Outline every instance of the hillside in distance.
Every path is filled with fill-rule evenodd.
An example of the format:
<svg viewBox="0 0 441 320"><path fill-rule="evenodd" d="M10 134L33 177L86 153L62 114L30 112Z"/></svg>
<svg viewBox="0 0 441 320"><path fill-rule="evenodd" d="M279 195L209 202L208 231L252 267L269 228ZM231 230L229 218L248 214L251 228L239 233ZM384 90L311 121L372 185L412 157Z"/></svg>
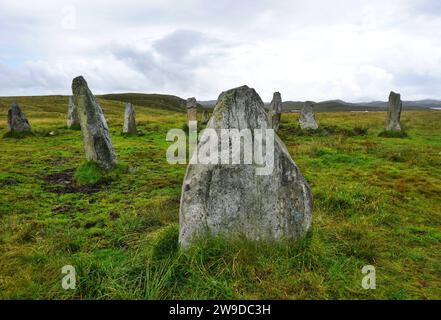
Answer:
<svg viewBox="0 0 441 320"><path fill-rule="evenodd" d="M388 106L388 102L380 101L367 102L353 103L346 102L342 100L330 100L316 103L315 110L318 111L330 112L331 111L386 111ZM403 101L403 108L406 110L417 110L433 108L441 108L441 101L435 100L430 100L426 100L414 101ZM283 110L286 112L301 110L303 102L299 101L284 101L283 104Z"/></svg>
<svg viewBox="0 0 441 320"><path fill-rule="evenodd" d="M100 97L107 100L117 101L124 102L129 102L135 105L148 107L166 110L177 111L185 111L186 101L179 97L171 95L157 94L128 93L122 93L118 94L109 94L101 95Z"/></svg>
<svg viewBox="0 0 441 320"><path fill-rule="evenodd" d="M352 103L341 100L329 100L316 103L315 110L321 112L328 112L337 111L341 112L348 111L383 111L387 110L388 102L382 101ZM407 110L417 110L433 108L441 108L441 101L426 99L425 100L413 101L403 101L403 107ZM293 112L298 111L302 108L304 101L283 101L283 112ZM214 108L217 100L210 100L206 101L199 101L200 104L207 108ZM270 103L265 103L265 107L269 108Z"/></svg>

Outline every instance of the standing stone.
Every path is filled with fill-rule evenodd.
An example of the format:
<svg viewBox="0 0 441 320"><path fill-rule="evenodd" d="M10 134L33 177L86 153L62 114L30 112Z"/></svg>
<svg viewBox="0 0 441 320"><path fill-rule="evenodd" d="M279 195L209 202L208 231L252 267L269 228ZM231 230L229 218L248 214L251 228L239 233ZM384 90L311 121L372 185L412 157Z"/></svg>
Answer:
<svg viewBox="0 0 441 320"><path fill-rule="evenodd" d="M29 133L31 132L31 128L29 123L24 112L22 112L18 104L14 102L8 111L8 131L12 133Z"/></svg>
<svg viewBox="0 0 441 320"><path fill-rule="evenodd" d="M127 134L136 135L137 133L135 114L134 106L130 103L126 103L125 106L124 122L123 129L123 133Z"/></svg>
<svg viewBox="0 0 441 320"><path fill-rule="evenodd" d="M302 109L300 113L299 122L301 129L309 129L314 130L318 129L318 125L316 121L315 116L313 109L313 102L305 102Z"/></svg>
<svg viewBox="0 0 441 320"><path fill-rule="evenodd" d="M79 76L72 81L72 88L75 104L78 108L78 112L80 120L84 146L86 157L89 161L93 161L100 165L104 169L108 170L114 167L117 162L111 139L109 133L108 126L101 108L95 97L89 89L87 83L83 77Z"/></svg>
<svg viewBox="0 0 441 320"><path fill-rule="evenodd" d="M204 110L203 113L203 124L207 124L209 121L209 114L207 110Z"/></svg>
<svg viewBox="0 0 441 320"><path fill-rule="evenodd" d="M391 131L395 131L400 132L401 130L400 119L402 108L402 103L400 94L396 93L392 91L390 94L389 99L389 107L388 112L387 125L386 130Z"/></svg>
<svg viewBox="0 0 441 320"><path fill-rule="evenodd" d="M273 129L277 131L279 129L281 117L282 109L282 102L281 95L278 91L273 94L273 98L271 102L270 108L270 112L269 112L271 124Z"/></svg>
<svg viewBox="0 0 441 320"><path fill-rule="evenodd" d="M274 168L269 175L256 175L258 164L189 164L183 183L180 210L180 230L179 241L182 247L188 247L195 238L206 235L223 235L229 237L242 235L251 240L261 240L270 241L286 239L297 239L305 235L310 226L312 217L312 197L309 186L289 154L286 147L275 133L274 138ZM244 86L221 93L207 128L215 129L220 138L221 129L250 129L253 136L255 135L254 129L271 129L263 102L254 89ZM220 151L222 139L218 138L217 147ZM206 143L202 137L198 149ZM240 151L241 160L245 153L243 147ZM263 150L267 147L266 140L263 139Z"/></svg>
<svg viewBox="0 0 441 320"><path fill-rule="evenodd" d="M78 113L78 109L74 102L74 100L72 96L70 96L69 99L68 114L67 125L69 129L81 128L80 127L80 119Z"/></svg>
<svg viewBox="0 0 441 320"><path fill-rule="evenodd" d="M193 121L197 121L197 102L195 98L193 97L188 99L187 100L187 118L188 122Z"/></svg>

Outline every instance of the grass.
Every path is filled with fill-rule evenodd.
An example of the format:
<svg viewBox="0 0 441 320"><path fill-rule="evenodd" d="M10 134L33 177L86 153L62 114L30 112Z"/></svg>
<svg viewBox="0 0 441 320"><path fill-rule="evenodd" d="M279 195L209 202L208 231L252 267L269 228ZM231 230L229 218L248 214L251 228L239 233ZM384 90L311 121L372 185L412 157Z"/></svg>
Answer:
<svg viewBox="0 0 441 320"><path fill-rule="evenodd" d="M170 143L164 140L170 128L183 128L187 118L183 112L136 105L138 127L145 136L121 137L124 104L118 101L98 99L104 110L121 169L116 170L104 183L93 186L79 186L74 182L75 170L88 178L87 170L94 172L93 165L85 165L81 132L66 129L67 96L16 98L27 116L36 135L21 139L0 139L0 299L207 299L441 299L441 293L441 132L439 111L404 111L401 120L408 134L407 138L383 137L378 134L384 129L386 112L354 113L317 113L317 119L321 129L317 132L299 132L296 114L283 114L279 134L311 186L314 198L313 226L307 237L296 243L252 243L242 239L205 239L189 250L181 251L176 246L180 193L186 166L167 164L165 153ZM69 264L77 269L77 290L63 291L61 267ZM369 264L376 266L377 290L363 290L361 267ZM6 133L6 113L13 98L1 98L0 103L0 134Z"/></svg>
<svg viewBox="0 0 441 320"><path fill-rule="evenodd" d="M397 138L407 138L408 136L408 134L406 132L402 131L395 131L385 130L379 133L379 137Z"/></svg>
<svg viewBox="0 0 441 320"><path fill-rule="evenodd" d="M88 161L80 165L75 172L74 179L81 185L95 185L98 183L103 181L104 175L104 170L101 169L98 164L92 161Z"/></svg>

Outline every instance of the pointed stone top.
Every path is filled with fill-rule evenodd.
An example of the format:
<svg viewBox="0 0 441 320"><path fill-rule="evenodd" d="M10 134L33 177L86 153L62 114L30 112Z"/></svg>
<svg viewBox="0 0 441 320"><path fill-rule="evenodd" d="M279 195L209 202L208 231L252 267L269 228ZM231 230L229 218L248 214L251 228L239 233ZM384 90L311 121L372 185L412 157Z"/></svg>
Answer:
<svg viewBox="0 0 441 320"><path fill-rule="evenodd" d="M389 98L394 97L398 97L399 98L402 96L400 94L393 91L391 91L389 97Z"/></svg>
<svg viewBox="0 0 441 320"><path fill-rule="evenodd" d="M263 101L255 90L246 86L243 86L235 88L222 92L218 99L212 116L213 122L213 128L220 128L255 129L260 128L264 129L269 128L269 125L267 116Z"/></svg>
<svg viewBox="0 0 441 320"><path fill-rule="evenodd" d="M75 78L74 78L72 82L72 90L74 94L75 94L78 89L79 88L83 86L89 87L86 81L83 76L79 76Z"/></svg>
<svg viewBox="0 0 441 320"><path fill-rule="evenodd" d="M195 97L192 97L187 99L186 104L187 109L197 108L197 101Z"/></svg>

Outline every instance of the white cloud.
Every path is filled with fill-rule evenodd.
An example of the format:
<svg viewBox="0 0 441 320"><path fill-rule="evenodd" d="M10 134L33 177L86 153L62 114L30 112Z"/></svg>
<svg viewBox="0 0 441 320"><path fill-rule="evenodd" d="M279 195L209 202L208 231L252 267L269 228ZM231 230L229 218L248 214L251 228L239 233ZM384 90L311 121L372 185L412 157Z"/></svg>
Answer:
<svg viewBox="0 0 441 320"><path fill-rule="evenodd" d="M312 1L308 0L252 1L223 0L212 2L197 0L103 1L74 0L67 9L59 1L42 0L37 7L33 1L12 2L0 0L0 95L69 93L71 79L80 74L84 75L95 93L132 91L173 93L184 97L195 96L201 99L213 99L222 91L238 85L247 84L256 88L264 100L269 100L273 91L280 90L285 100L319 100L340 98L352 101L386 99L390 90L400 91L405 99L441 98L441 7L437 1L415 0L360 0Z"/></svg>

